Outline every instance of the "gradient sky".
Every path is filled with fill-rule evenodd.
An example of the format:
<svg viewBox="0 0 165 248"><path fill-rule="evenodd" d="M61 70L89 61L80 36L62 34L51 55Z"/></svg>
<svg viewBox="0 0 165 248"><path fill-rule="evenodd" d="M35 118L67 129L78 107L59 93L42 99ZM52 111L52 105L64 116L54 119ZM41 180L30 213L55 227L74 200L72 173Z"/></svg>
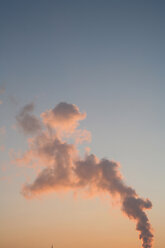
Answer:
<svg viewBox="0 0 165 248"><path fill-rule="evenodd" d="M156 1L148 0L144 1L120 0L113 1L95 0L82 1L50 0L21 1L1 0L0 19L0 102L0 153L1 178L0 183L1 203L0 230L1 234L0 247L27 248L32 247L41 248L50 247L52 243L59 248L78 248L120 247L137 248L141 246L134 223L123 216L118 207L111 206L108 198L74 199L72 193L60 195L53 193L40 199L26 200L20 193L21 188L28 176L34 176L29 168L17 168L11 161L11 151L24 151L27 146L27 137L17 130L15 117L25 104L32 102L36 105L35 114L39 116L41 112L53 107L61 101L77 104L81 111L86 111L88 117L80 124L92 133L91 152L95 153L99 158L105 157L120 162L122 166L121 170L128 185L133 186L142 197L147 197L153 202L153 209L147 212L155 232L154 248L164 248L165 242L164 232L165 226L165 201L164 197L165 181L165 159L164 155L165 145L165 110L164 106L165 98L165 48L165 2L160 0Z"/></svg>

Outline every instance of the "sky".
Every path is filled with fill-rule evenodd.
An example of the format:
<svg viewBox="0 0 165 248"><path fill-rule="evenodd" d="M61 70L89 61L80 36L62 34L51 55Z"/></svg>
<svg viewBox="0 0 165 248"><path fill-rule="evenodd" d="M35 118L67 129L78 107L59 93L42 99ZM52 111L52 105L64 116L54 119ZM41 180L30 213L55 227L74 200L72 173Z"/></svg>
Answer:
<svg viewBox="0 0 165 248"><path fill-rule="evenodd" d="M103 158L119 162L121 166L120 170L124 178L125 184L135 189L139 196L145 199L149 198L153 205L152 209L146 211L154 231L154 248L163 248L165 243L164 231L165 225L165 203L164 194L165 184L164 180L165 170L164 164L165 114L164 102L165 96L165 58L165 33L164 29L165 17L165 5L164 1L99 0L78 1L54 0L18 1L2 0L0 11L0 148L0 186L1 202L0 229L1 233L0 247L26 248L33 247L39 248L51 247L52 243L58 248L109 247L117 248L126 247L141 247L141 242L135 229L135 222L128 219L120 210L119 204L108 194L103 195L99 193L92 197L79 194L75 196L72 189L68 192L58 192L54 191L28 199L21 192L25 182L34 182L38 172L24 163L18 165L15 160L27 151L29 139L35 137L36 133L29 134L22 129L22 113L24 106L31 106L32 115L44 125L51 124L48 110L52 110L60 103L74 104L80 109L77 116L82 117L81 113L86 113L86 117L75 119L80 130L88 130L91 134L91 141L76 145L83 159L85 147L90 147L90 153L95 154L99 160Z"/></svg>

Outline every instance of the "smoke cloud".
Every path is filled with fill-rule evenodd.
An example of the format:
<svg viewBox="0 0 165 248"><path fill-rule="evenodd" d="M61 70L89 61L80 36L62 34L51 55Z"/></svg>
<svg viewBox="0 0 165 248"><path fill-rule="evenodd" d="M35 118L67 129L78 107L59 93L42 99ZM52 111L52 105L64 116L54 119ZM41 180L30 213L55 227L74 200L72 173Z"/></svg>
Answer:
<svg viewBox="0 0 165 248"><path fill-rule="evenodd" d="M30 104L24 106L22 110L20 112L16 117L17 123L18 125L22 130L25 134L34 134L39 131L41 130L41 124L39 119L32 114L32 113L34 109L34 103L30 103Z"/></svg>
<svg viewBox="0 0 165 248"><path fill-rule="evenodd" d="M4 93L5 91L5 87L4 86L0 86L0 95Z"/></svg>
<svg viewBox="0 0 165 248"><path fill-rule="evenodd" d="M5 91L5 87L4 86L0 86L0 95L2 95ZM0 104L4 103L3 102L0 98Z"/></svg>
<svg viewBox="0 0 165 248"><path fill-rule="evenodd" d="M26 131L34 131L39 130L35 136L30 139L29 144L29 148L18 161L27 166L30 163L39 165L43 168L36 178L31 184L27 183L22 187L22 194L29 199L48 192L63 190L76 190L85 189L87 192L94 191L100 194L100 192L106 192L112 197L119 197L121 209L124 214L136 222L136 229L139 233L139 237L142 241L142 248L152 248L153 236L152 229L147 216L144 210L152 208L152 204L150 200L141 198L132 187L127 186L119 170L119 163L105 159L99 159L96 155L90 154L81 157L76 144L69 143L67 134L68 132L73 135L77 132L79 132L78 126L80 121L86 117L86 113L81 113L76 105L65 103L64 102L59 104L53 109L45 112L41 114L43 122L42 129L40 123L39 125L36 117L31 118L30 113L34 107L30 105L25 106L19 117L19 122ZM25 118L30 119L30 124L25 126ZM82 133L85 130L81 130Z"/></svg>
<svg viewBox="0 0 165 248"><path fill-rule="evenodd" d="M41 115L43 118L43 122L49 125L54 128L64 131L68 131L73 132L78 125L78 122L86 117L86 114L84 113L80 113L80 112L77 106L73 104L69 104L64 102L62 102L58 104L54 109L46 111L46 112Z"/></svg>

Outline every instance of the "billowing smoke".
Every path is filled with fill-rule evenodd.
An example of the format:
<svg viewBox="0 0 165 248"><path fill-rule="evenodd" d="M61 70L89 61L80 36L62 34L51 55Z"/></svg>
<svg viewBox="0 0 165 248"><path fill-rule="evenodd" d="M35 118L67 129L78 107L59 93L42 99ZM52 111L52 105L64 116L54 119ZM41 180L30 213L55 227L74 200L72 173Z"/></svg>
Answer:
<svg viewBox="0 0 165 248"><path fill-rule="evenodd" d="M31 104L26 105L16 117L17 122L19 127L21 127L22 131L26 134L34 134L41 129L41 124L40 122L32 113L34 109L34 103L29 103Z"/></svg>
<svg viewBox="0 0 165 248"><path fill-rule="evenodd" d="M4 86L0 86L0 97L5 91L5 90ZM0 98L0 104L4 103L3 102Z"/></svg>
<svg viewBox="0 0 165 248"><path fill-rule="evenodd" d="M72 135L76 141L75 135L80 135L80 133L84 133L84 130L78 130L77 128L80 120L84 119L87 115L85 113L81 113L76 105L65 103L60 103L53 109L45 112L41 114L42 121L39 123L37 117L37 125L33 125L33 135L36 130L36 135L29 140L29 148L18 161L24 164L28 164L30 163L34 166L38 165L42 166L42 170L37 176L33 183L29 184L27 183L23 186L22 193L26 198L32 198L44 193L62 190L78 190L83 189L89 192L94 191L100 194L100 192L106 192L112 197L117 197L120 199L121 209L126 216L136 221L136 230L139 231L139 237L142 241L142 247L147 248L151 248L153 239L152 229L147 216L144 210L152 207L150 200L140 198L134 189L126 185L119 170L119 164L113 161L106 159L101 159L101 160L92 154L86 154L83 159L79 153L78 149L75 142L72 145L69 141ZM20 124L25 131L29 130L29 126L25 128L24 121L27 117L27 115L32 108L30 104L28 108L27 105L21 113L21 118L16 117Z"/></svg>

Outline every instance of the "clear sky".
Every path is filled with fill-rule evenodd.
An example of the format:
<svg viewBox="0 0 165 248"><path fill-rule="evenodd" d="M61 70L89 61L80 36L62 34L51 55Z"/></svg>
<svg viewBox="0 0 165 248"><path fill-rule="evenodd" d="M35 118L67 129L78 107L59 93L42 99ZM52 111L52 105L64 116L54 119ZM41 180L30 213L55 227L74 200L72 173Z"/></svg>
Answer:
<svg viewBox="0 0 165 248"><path fill-rule="evenodd" d="M34 113L39 117L41 113L53 108L60 102L65 102L76 104L81 112L85 111L87 115L86 119L81 122L81 128L85 128L92 133L92 141L88 145L93 153L100 158L107 158L120 162L123 175L127 184L135 188L139 195L152 201L154 207L147 212L154 230L154 248L164 248L165 242L164 232L165 226L165 201L164 197L165 181L165 159L164 155L165 145L165 104L165 51L164 47L165 41L165 2L160 0L156 1L150 0L140 1L130 0L82 0L53 0L27 0L1 0L0 15L0 149L0 182L1 204L0 229L1 233L0 247L27 248L41 248L50 247L52 243L59 248L85 248L130 247L138 248L141 244L138 238L138 234L135 230L135 224L125 217L120 211L119 207L113 207L107 197L100 200L100 196L88 199L83 199L79 197L75 200L71 193L61 195L54 192L39 199L27 200L20 193L22 185L30 177L34 177L33 173L30 168L18 167L12 162L14 152L24 152L27 147L27 136L20 132L17 126L15 117L23 106L33 101L36 107Z"/></svg>

